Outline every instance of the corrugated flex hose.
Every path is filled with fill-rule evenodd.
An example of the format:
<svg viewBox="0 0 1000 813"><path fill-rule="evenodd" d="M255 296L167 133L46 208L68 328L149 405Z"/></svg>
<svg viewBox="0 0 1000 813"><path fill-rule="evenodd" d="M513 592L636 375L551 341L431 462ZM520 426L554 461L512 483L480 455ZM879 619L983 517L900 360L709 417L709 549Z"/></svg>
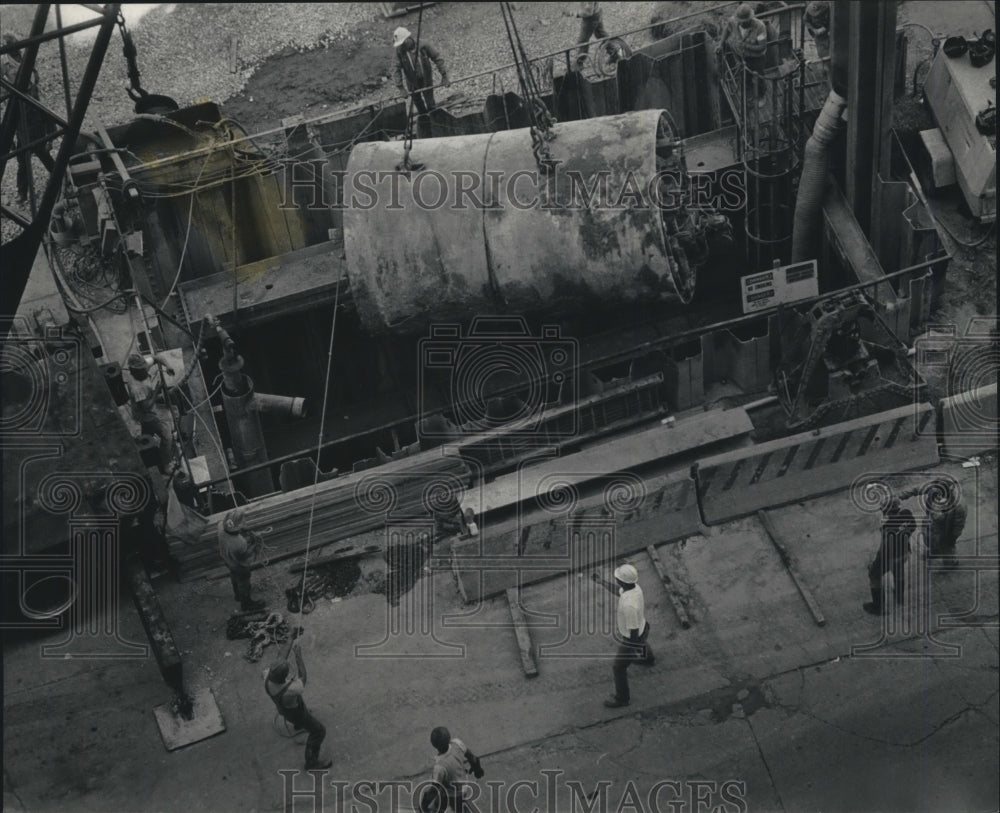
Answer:
<svg viewBox="0 0 1000 813"><path fill-rule="evenodd" d="M832 89L817 119L812 133L805 146L803 166L800 177L794 214L792 244L792 263L814 258L817 248L820 223L820 209L824 192L829 158L829 147L840 125L840 118L846 105L846 100Z"/></svg>

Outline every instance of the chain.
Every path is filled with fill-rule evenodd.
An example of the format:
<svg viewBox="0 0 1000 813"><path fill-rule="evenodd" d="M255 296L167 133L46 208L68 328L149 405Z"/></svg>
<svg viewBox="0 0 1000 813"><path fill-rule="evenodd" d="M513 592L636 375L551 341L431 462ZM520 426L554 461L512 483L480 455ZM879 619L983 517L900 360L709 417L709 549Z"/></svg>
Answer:
<svg viewBox="0 0 1000 813"><path fill-rule="evenodd" d="M119 10L116 21L120 31L123 43L123 52L126 62L130 86L127 90L128 96L137 102L148 94L142 89L140 73L137 62L137 51L131 34L127 29L123 12Z"/></svg>

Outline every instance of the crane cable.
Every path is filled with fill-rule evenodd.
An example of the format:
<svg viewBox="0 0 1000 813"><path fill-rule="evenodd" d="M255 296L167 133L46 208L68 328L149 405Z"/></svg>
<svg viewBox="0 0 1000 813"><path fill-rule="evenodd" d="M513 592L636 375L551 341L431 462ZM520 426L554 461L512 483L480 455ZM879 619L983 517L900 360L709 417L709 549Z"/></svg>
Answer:
<svg viewBox="0 0 1000 813"><path fill-rule="evenodd" d="M500 7L508 38L514 58L518 80L527 104L532 142L532 151L539 169L547 174L553 169L555 162L550 153L547 143L555 137L551 127L555 121L548 109L541 100L539 90L526 52L516 27L510 2L501 2Z"/></svg>
<svg viewBox="0 0 1000 813"><path fill-rule="evenodd" d="M324 390L314 469L314 481L310 504L308 526L299 602L300 614L304 603L315 508L320 470L320 458L324 435L331 375L332 359L337 316L339 309L339 298L341 283L344 275L342 268L336 283L334 306L329 343Z"/></svg>
<svg viewBox="0 0 1000 813"><path fill-rule="evenodd" d="M404 172L408 172L422 168L422 164L413 164L410 160L413 138L413 117L416 92L411 92L408 106L406 130L404 138L404 153L402 161L398 169ZM418 11L418 21L413 60L413 64L415 69L421 66L420 42L421 36L423 3L420 3ZM421 79L421 81L429 81L433 86L433 73L428 80ZM422 78L422 69L419 74Z"/></svg>

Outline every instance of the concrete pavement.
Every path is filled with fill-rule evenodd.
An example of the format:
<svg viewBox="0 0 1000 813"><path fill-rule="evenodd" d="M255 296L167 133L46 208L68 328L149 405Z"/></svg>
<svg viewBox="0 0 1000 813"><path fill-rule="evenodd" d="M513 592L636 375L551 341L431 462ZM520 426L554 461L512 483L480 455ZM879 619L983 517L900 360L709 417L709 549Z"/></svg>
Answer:
<svg viewBox="0 0 1000 813"><path fill-rule="evenodd" d="M930 627L910 615L911 628L884 635L882 622L860 611L868 592L866 567L878 545L878 516L860 511L846 491L769 512L828 621L818 627L757 520L737 520L659 549L695 623L684 631L645 552L629 558L639 570L658 660L654 668L631 668L632 706L612 711L601 705L612 689L608 633L614 600L575 575L536 585L522 591L541 675L525 679L504 598L470 609L461 605L451 573L426 574L393 612L382 594L363 591L337 602L324 601L303 620L308 704L329 730L324 750L335 762L323 785L325 810L390 810L388 789L370 804L338 805L336 783L424 778L433 757L428 738L431 727L445 725L485 757L482 809L577 810L575 790L612 810L989 810L998 805L996 457L984 457L981 467L940 466L960 480L970 503L969 521L959 549L970 569L929 576ZM4 653L5 808L30 810L161 811L258 811L287 809L284 770L301 768L303 745L283 737L262 687L261 673L276 655L271 647L257 665L244 661L245 642L225 640L225 623L233 607L228 579L161 585L161 601L182 650L190 688L212 687L228 729L218 736L169 754L163 747L151 710L171 698L152 660L41 660L38 640L9 645ZM254 575L258 590L279 608L292 578L280 563ZM122 637L142 642L142 629L127 603L122 611ZM381 558L362 563L366 575L384 567ZM293 809L312 810L312 798L299 797ZM545 795L546 770L558 796ZM310 776L300 775L294 787L309 787Z"/></svg>

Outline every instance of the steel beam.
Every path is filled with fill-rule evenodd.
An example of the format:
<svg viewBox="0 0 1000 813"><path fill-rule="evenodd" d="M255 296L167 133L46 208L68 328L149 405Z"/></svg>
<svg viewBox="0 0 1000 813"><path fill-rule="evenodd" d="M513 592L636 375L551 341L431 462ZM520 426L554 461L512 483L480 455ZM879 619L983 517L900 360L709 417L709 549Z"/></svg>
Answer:
<svg viewBox="0 0 1000 813"><path fill-rule="evenodd" d="M887 172L890 153L889 127L891 120L895 58L895 36L896 4L865 2L850 0L848 7L849 42L848 46L847 113L848 122L846 168L846 195L858 222L871 242L877 242L873 233L873 205L877 207L878 184L873 183L877 172Z"/></svg>

